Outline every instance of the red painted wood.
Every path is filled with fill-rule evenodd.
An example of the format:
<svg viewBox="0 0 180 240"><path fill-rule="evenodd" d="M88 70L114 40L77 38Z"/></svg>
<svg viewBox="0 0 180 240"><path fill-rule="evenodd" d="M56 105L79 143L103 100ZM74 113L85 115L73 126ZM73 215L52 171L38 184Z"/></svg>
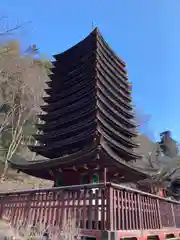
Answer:
<svg viewBox="0 0 180 240"><path fill-rule="evenodd" d="M16 226L20 222L24 222L24 224L40 224L46 226L55 226L62 227L66 220L70 218L75 219L78 227L79 225L83 231L102 231L107 230L112 231L116 231L122 236L128 235L133 229L133 234L137 233L140 231L151 235L156 233L161 235L163 229L174 229L170 230L180 234L180 204L177 202L169 200L153 195L123 187L115 184L105 183L107 184L93 184L73 186L57 188L6 193L6 194L0 193L0 200L1 218L11 222L12 225Z"/></svg>

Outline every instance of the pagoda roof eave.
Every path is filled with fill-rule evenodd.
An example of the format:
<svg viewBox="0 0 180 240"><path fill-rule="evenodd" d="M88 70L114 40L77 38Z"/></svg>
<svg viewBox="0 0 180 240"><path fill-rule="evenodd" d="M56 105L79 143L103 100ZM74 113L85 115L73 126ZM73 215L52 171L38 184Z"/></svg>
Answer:
<svg viewBox="0 0 180 240"><path fill-rule="evenodd" d="M49 107L48 105L44 105L44 107L41 107L42 110L48 114L39 114L38 117L43 120L47 121L48 120L52 121L56 120L61 116L71 112L71 114L76 113L78 111L80 111L80 109L85 107L85 108L91 103L93 105L95 105L96 101L95 94L92 90L91 94L85 96L83 100L83 98L75 100L72 104L65 104L67 105L62 107L64 108L58 108L58 107L52 112L49 111L48 107Z"/></svg>
<svg viewBox="0 0 180 240"><path fill-rule="evenodd" d="M43 143L48 142L49 139L50 141L57 138L57 137L61 137L61 138L66 135L72 132L77 133L75 132L80 130L82 131L86 128L93 125L96 121L96 120L93 115L92 117L87 120L82 121L77 123L73 126L69 126L64 128L64 129L60 131L56 128L56 130L52 130L51 132L46 132L42 134L34 134L33 136L36 140L41 142ZM45 142L44 140L45 137Z"/></svg>
<svg viewBox="0 0 180 240"><path fill-rule="evenodd" d="M88 100L88 96L91 99L94 93L94 97L95 95L95 87L90 85L89 84L88 88L83 88L79 91L76 92L69 97L68 100L66 98L58 99L58 101L49 105L44 105L43 109L47 111L51 111L51 113L56 114L59 110L59 108L64 108L70 105L75 104L78 102L81 102L82 99L87 98Z"/></svg>
<svg viewBox="0 0 180 240"><path fill-rule="evenodd" d="M113 152L111 148L109 147L105 141L104 140L101 144L102 149L101 154L105 157L110 161L114 163L117 167L119 169L123 170L124 176L126 171L131 172L132 176L132 180L134 175L135 176L136 176L138 180L140 180L148 178L150 174L147 174L149 173L143 171L142 169L138 169L135 164L133 165L132 163L126 162L123 160ZM140 158L143 156L139 156Z"/></svg>
<svg viewBox="0 0 180 240"><path fill-rule="evenodd" d="M106 155L107 153L104 152L101 156L103 155L103 158L106 157L106 163L108 160L108 165L109 167L115 165L117 168L117 172L122 173L123 173L124 177L125 178L121 180L124 182L132 181L134 182L138 182L142 180L147 179L150 175L150 174L141 170L137 169L129 164L124 162L123 160L118 160L117 162L115 155L114 157ZM48 180L53 180L52 177L52 176L49 171L51 169L47 167L45 167L42 172L42 167L41 167L37 169L33 168L25 169L14 168L19 170L22 172L32 176ZM76 164L85 164L89 162L89 158L85 161L83 157L80 161L76 162ZM64 166L65 166L65 162L64 164L56 164L56 168L58 167L60 168ZM48 161L54 161L54 159L52 159ZM93 158L92 160L91 158L91 164L92 162ZM68 164L70 164L71 163L69 161ZM74 163L72 162L71 162L72 165ZM94 160L96 160L95 157Z"/></svg>
<svg viewBox="0 0 180 240"><path fill-rule="evenodd" d="M64 89L58 96L57 94L55 98L53 94L53 99L52 96L43 97L43 99L46 103L50 104L48 103L55 103L56 101L64 99L64 97L70 96L75 93L76 93L86 87L88 87L88 85L92 84L93 78L88 76L84 74L77 84L75 84L67 88L68 89L64 88ZM59 85L58 87L55 89L58 89ZM83 81L80 80L84 79L83 80Z"/></svg>
<svg viewBox="0 0 180 240"><path fill-rule="evenodd" d="M121 142L123 141L126 145L130 146L135 148L139 146L139 144L135 142L135 141L130 138L126 137L126 136L119 132L114 130L110 125L110 124L101 118L101 116L97 115L97 117L99 121L102 126L101 125L100 129L102 128L103 130L103 128L107 129L108 132L112 132L109 134L114 134L116 136L116 140L118 136L118 141Z"/></svg>
<svg viewBox="0 0 180 240"><path fill-rule="evenodd" d="M88 119L96 115L96 110L95 106L92 106L88 107L86 103L87 108L86 109L84 108L80 110L78 107L79 112L79 116L76 112L73 111L72 113L68 114L68 118L67 116L66 118L64 113L63 116L58 116L57 117L55 120L51 121L48 120L48 122L44 117L43 119L43 115L39 116L40 119L45 121L47 122L43 123L36 124L36 126L39 130L43 130L45 132L49 132L56 129L55 128L62 126L61 127L65 124L70 123L73 121L78 120L78 121L84 117L87 117ZM60 120L58 121L57 122L58 117L59 117Z"/></svg>
<svg viewBox="0 0 180 240"><path fill-rule="evenodd" d="M114 56L115 60L120 63L121 63L123 67L126 67L126 64L114 51L105 40L101 34L98 28L96 28L93 30L97 32L96 33L98 37L103 43L110 52L111 52L112 56Z"/></svg>
<svg viewBox="0 0 180 240"><path fill-rule="evenodd" d="M99 101L97 104L99 111L100 114L102 114L110 120L108 121L110 121L115 125L116 125L119 130L121 131L121 130L125 131L128 135L133 136L135 137L137 134L135 130L133 129L135 128L129 128L125 126L122 126L124 125L120 122L119 122L105 110L105 107L104 109Z"/></svg>
<svg viewBox="0 0 180 240"><path fill-rule="evenodd" d="M115 140L107 134L106 134L104 130L99 128L98 130L105 140L105 142L107 142L109 146L110 146L120 152L124 152L125 153L128 160L126 161L131 161L133 159L138 159L140 157L139 154L135 153L133 150L126 147L122 144L119 142ZM112 151L110 147L108 147L108 148L110 152ZM100 143L103 144L105 143Z"/></svg>
<svg viewBox="0 0 180 240"><path fill-rule="evenodd" d="M96 160L97 154L97 147L94 145L93 147L89 147L89 149L87 148L77 153L67 156L51 159L47 159L31 161L26 161L25 159L11 160L9 162L12 169L18 170L32 176L49 180L52 180L52 177L49 171L51 169L61 167L74 164L85 164L85 158L87 164L91 158L91 162L95 160ZM100 159L102 156L102 159L106 158L106 164L108 161L108 166L115 165L117 166L117 171L123 171L125 178L127 174L131 174L132 178L136 181L142 180L148 178L149 174L137 168L131 164L126 162L113 153L109 147L105 142L103 142L101 151L100 155Z"/></svg>
<svg viewBox="0 0 180 240"><path fill-rule="evenodd" d="M46 132L40 135L41 134L34 134L33 137L38 141L45 143L54 139L54 141L57 137L61 136L61 137L72 132L79 131L79 129L85 129L86 126L90 126L95 121L94 116L87 121L83 121L79 123L79 122L72 127L67 127L59 132L57 129L50 132ZM122 141L126 143L125 144L134 148L139 146L139 144L135 142L135 141L116 131L105 121L103 119L101 116L97 115L97 119L99 120L102 125L101 128L104 127L110 130L112 135L112 133L116 135L116 139L118 136L119 141L122 142Z"/></svg>
<svg viewBox="0 0 180 240"><path fill-rule="evenodd" d="M133 116L133 115L134 114L129 111L123 111L122 107L119 107L118 111L113 104L114 104L114 102L111 98L107 98L107 96L103 95L99 90L99 93L97 93L97 97L98 101L102 103L104 106L104 108L108 109L114 113L118 119L122 119L120 121L122 122L123 121L128 125L132 127L136 127L136 126L133 120L131 120Z"/></svg>
<svg viewBox="0 0 180 240"><path fill-rule="evenodd" d="M44 159L40 160L28 161L22 158L14 159L9 160L9 163L12 169L23 171L28 170L26 171L34 170L38 170L43 171L44 169L51 168L63 165L70 164L75 162L77 163L85 159L86 158L89 162L89 158L94 159L92 158L96 158L97 154L97 149L96 144L93 144L93 145L86 147L83 149L75 153L68 155L59 157L52 159Z"/></svg>
<svg viewBox="0 0 180 240"><path fill-rule="evenodd" d="M127 82L128 78L127 75L125 75L124 69L120 68L118 68L118 65L109 60L109 59L106 55L105 57L104 51L99 51L99 46L97 49L97 56L98 54L97 61L99 64L100 62L102 66L103 64L107 72L112 71L112 68L116 69L115 70L113 74L115 74L115 75L119 82L120 81L123 85L125 89L128 85L128 80Z"/></svg>

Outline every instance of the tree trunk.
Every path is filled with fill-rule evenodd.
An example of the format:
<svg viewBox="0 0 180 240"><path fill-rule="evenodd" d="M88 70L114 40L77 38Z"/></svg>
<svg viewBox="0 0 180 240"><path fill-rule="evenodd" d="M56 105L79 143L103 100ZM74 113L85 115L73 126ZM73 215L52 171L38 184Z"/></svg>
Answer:
<svg viewBox="0 0 180 240"><path fill-rule="evenodd" d="M1 176L1 182L4 182L6 178L8 172L9 166L7 159L6 158L5 163L2 175Z"/></svg>

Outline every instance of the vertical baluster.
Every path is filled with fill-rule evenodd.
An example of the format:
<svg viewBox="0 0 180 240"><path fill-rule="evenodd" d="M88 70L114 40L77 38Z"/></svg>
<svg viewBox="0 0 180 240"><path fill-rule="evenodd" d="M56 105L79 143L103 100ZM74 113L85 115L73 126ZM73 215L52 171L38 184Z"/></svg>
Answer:
<svg viewBox="0 0 180 240"><path fill-rule="evenodd" d="M71 212L73 220L76 222L77 222L76 219L76 191L72 191L71 193L72 197L72 208Z"/></svg>
<svg viewBox="0 0 180 240"><path fill-rule="evenodd" d="M107 203L107 229L111 231L111 230L115 229L112 227L114 227L114 223L113 220L114 222L113 215L113 194L112 187L108 186L108 190Z"/></svg>
<svg viewBox="0 0 180 240"><path fill-rule="evenodd" d="M176 227L175 219L175 215L173 205L172 203L168 203L171 205L172 219L173 223L173 227Z"/></svg>
<svg viewBox="0 0 180 240"><path fill-rule="evenodd" d="M117 228L117 196L116 198L117 190L115 189L113 189L113 215L114 223L113 230L116 230Z"/></svg>
<svg viewBox="0 0 180 240"><path fill-rule="evenodd" d="M121 205L122 213L121 217L122 215L121 222L122 226L122 230L125 230L125 199L124 195L125 197L125 193L122 189L121 191Z"/></svg>
<svg viewBox="0 0 180 240"><path fill-rule="evenodd" d="M31 210L30 208L31 214L30 213L31 216L30 221L30 225L34 224L35 214L36 208L35 210L36 203L36 199L35 201L36 196L34 192L33 194L32 197Z"/></svg>
<svg viewBox="0 0 180 240"><path fill-rule="evenodd" d="M128 226L130 230L134 229L132 227L132 220L133 222L132 215L132 207L131 194L132 193L128 192L127 197L128 207L129 217L129 221L128 222L129 226Z"/></svg>
<svg viewBox="0 0 180 240"><path fill-rule="evenodd" d="M146 224L147 223L146 220L146 209L145 200L145 196L143 195L141 195L142 210L142 223L143 229L147 229Z"/></svg>
<svg viewBox="0 0 180 240"><path fill-rule="evenodd" d="M44 209L45 207L44 214L44 219L43 222L44 220L44 225L47 226L47 224L49 216L49 210L48 212L49 206L49 191L46 191L45 194L45 204Z"/></svg>
<svg viewBox="0 0 180 240"><path fill-rule="evenodd" d="M45 192L41 192L40 199L40 216L39 223L40 225L44 225L44 221L45 209L45 203L46 205L45 198Z"/></svg>
<svg viewBox="0 0 180 240"><path fill-rule="evenodd" d="M103 230L105 229L105 217L106 213L105 204L106 199L105 190L104 188L99 188L100 193L100 197L99 201L100 207L99 209L100 213L100 229Z"/></svg>
<svg viewBox="0 0 180 240"><path fill-rule="evenodd" d="M55 226L56 220L56 215L57 207L56 202L57 204L56 192L53 191L52 194L52 226Z"/></svg>
<svg viewBox="0 0 180 240"><path fill-rule="evenodd" d="M154 207L155 221L156 225L155 229L158 229L159 227L159 217L157 209L157 200L155 199L153 200L154 204L153 203Z"/></svg>
<svg viewBox="0 0 180 240"><path fill-rule="evenodd" d="M118 217L117 229L120 230L121 228L121 220L122 222L121 215L122 210L121 207L122 209L122 204L120 204L121 199L120 198L120 190L117 190L117 219Z"/></svg>
<svg viewBox="0 0 180 240"><path fill-rule="evenodd" d="M24 194L20 195L19 196L19 212L18 221L23 221L23 216L24 202L25 201L24 196L25 198Z"/></svg>
<svg viewBox="0 0 180 240"><path fill-rule="evenodd" d="M12 222L13 216L13 212L14 204L10 199L11 203L10 215L10 219L9 220L11 224Z"/></svg>
<svg viewBox="0 0 180 240"><path fill-rule="evenodd" d="M153 198L152 201L153 217L153 227L154 229L158 229L158 219L156 209L156 199Z"/></svg>
<svg viewBox="0 0 180 240"><path fill-rule="evenodd" d="M23 219L24 222L25 227L28 223L30 216L30 212L32 201L32 194L27 194L26 199L26 200L24 208L24 221Z"/></svg>
<svg viewBox="0 0 180 240"><path fill-rule="evenodd" d="M95 195L95 212L94 227L95 229L99 229L99 189L96 189L95 192L94 197Z"/></svg>
<svg viewBox="0 0 180 240"><path fill-rule="evenodd" d="M39 195L37 191L34 195L34 208L33 206L34 210L33 208L34 212L33 224L36 225L38 216L38 209L39 199Z"/></svg>
<svg viewBox="0 0 180 240"><path fill-rule="evenodd" d="M132 215L131 214L132 218L132 228L133 230L136 229L135 216L135 207L134 194L132 193L130 193L130 199L131 203Z"/></svg>
<svg viewBox="0 0 180 240"><path fill-rule="evenodd" d="M52 225L53 215L53 192L49 192L49 199L48 214L48 223L47 221L48 226L51 226Z"/></svg>
<svg viewBox="0 0 180 240"><path fill-rule="evenodd" d="M137 196L137 200L138 212L139 218L138 216L139 220L139 229L142 230L143 230L143 226L142 222L143 218L142 219L143 214L142 210L143 212L142 198L142 197L139 193Z"/></svg>
<svg viewBox="0 0 180 240"><path fill-rule="evenodd" d="M69 222L70 219L72 219L71 212L71 191L68 191L67 194L66 208L67 212L67 221Z"/></svg>
<svg viewBox="0 0 180 240"><path fill-rule="evenodd" d="M153 226L152 221L152 216L153 214L151 206L151 199L148 195L147 199L147 203L148 217L148 229L153 229L153 227L152 224Z"/></svg>
<svg viewBox="0 0 180 240"><path fill-rule="evenodd" d="M22 218L23 223L24 221L25 208L27 199L27 194L23 194L22 205L22 210L20 218L21 220Z"/></svg>
<svg viewBox="0 0 180 240"><path fill-rule="evenodd" d="M77 192L77 210L76 215L78 227L82 226L81 225L81 210L82 212L81 205L81 192L79 189Z"/></svg>
<svg viewBox="0 0 180 240"><path fill-rule="evenodd" d="M159 227L157 227L161 229L162 227L162 223L160 209L160 203L159 199L156 199L156 208L158 220L158 223Z"/></svg>
<svg viewBox="0 0 180 240"><path fill-rule="evenodd" d="M58 200L62 201L61 202L61 206L60 221L60 228L63 228L64 224L65 210L65 193L63 190L61 193L62 198Z"/></svg>
<svg viewBox="0 0 180 240"><path fill-rule="evenodd" d="M148 212L149 214L148 203L148 197L146 196L144 196L144 204L145 212L144 216L145 222L145 229L148 229L149 223L149 221L148 214L149 216Z"/></svg>
<svg viewBox="0 0 180 240"><path fill-rule="evenodd" d="M16 226L17 221L18 209L18 203L17 205L18 201L18 195L15 195L15 206L14 213L13 226Z"/></svg>
<svg viewBox="0 0 180 240"><path fill-rule="evenodd" d="M92 223L93 219L94 221L94 217L95 207L93 205L93 193L92 189L89 189L88 192L89 199L88 212L88 217L89 215L88 220L88 229L92 229L93 224Z"/></svg>
<svg viewBox="0 0 180 240"><path fill-rule="evenodd" d="M129 220L129 213L128 209L129 211L128 207L128 203L127 194L128 194L125 190L124 194L124 198L125 210L125 230L129 229L128 226L129 228L128 224Z"/></svg>
<svg viewBox="0 0 180 240"><path fill-rule="evenodd" d="M88 190L84 189L83 192L82 197L82 201L81 199L82 203L82 216L81 214L82 220L81 218L82 222L82 228L85 229L86 227L86 216L87 218L86 213L86 209L87 211L86 206L86 191ZM98 206L97 207L98 209Z"/></svg>
<svg viewBox="0 0 180 240"><path fill-rule="evenodd" d="M39 215L38 213L39 217L38 215L38 221L41 226L42 219L44 217L42 216L43 212L43 193L41 192L39 192Z"/></svg>
<svg viewBox="0 0 180 240"><path fill-rule="evenodd" d="M62 204L61 206L62 202L62 196L63 198L62 193L62 191L57 190L59 191L57 192L56 193L57 203L56 218L56 226L60 226L61 222L60 223L61 218L61 214Z"/></svg>
<svg viewBox="0 0 180 240"><path fill-rule="evenodd" d="M140 225L139 222L140 224L139 215L139 210L138 206L139 208L138 203L138 196L136 192L134 195L134 199L135 213L135 229L139 230L140 229Z"/></svg>
<svg viewBox="0 0 180 240"><path fill-rule="evenodd" d="M153 204L153 199L151 198L149 198L149 204L150 218L150 229L153 229L154 227L154 217Z"/></svg>

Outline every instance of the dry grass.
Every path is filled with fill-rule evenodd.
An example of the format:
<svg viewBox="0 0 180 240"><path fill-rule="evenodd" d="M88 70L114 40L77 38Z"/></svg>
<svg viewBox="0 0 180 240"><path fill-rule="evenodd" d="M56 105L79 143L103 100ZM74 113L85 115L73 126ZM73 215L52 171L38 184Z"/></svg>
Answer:
<svg viewBox="0 0 180 240"><path fill-rule="evenodd" d="M9 224L4 221L0 221L0 240L11 239L16 239L14 238L15 234L12 228L10 228Z"/></svg>
<svg viewBox="0 0 180 240"><path fill-rule="evenodd" d="M57 240L70 240L79 239L79 230L76 226L76 222L70 218L63 225L62 229L58 228L60 227L50 226L46 227L42 224L38 224L34 226L30 225L24 226L22 222L20 220L18 226L15 228L11 226L12 225L4 221L0 221L0 240L6 240L10 239L19 240L38 240L42 239Z"/></svg>
<svg viewBox="0 0 180 240"><path fill-rule="evenodd" d="M45 188L54 186L52 181L48 181L46 180L33 177L30 176L23 173L17 173L17 171L9 170L7 177L7 179L2 183L1 181L0 186L0 192L5 192L13 190L23 190L28 189Z"/></svg>

